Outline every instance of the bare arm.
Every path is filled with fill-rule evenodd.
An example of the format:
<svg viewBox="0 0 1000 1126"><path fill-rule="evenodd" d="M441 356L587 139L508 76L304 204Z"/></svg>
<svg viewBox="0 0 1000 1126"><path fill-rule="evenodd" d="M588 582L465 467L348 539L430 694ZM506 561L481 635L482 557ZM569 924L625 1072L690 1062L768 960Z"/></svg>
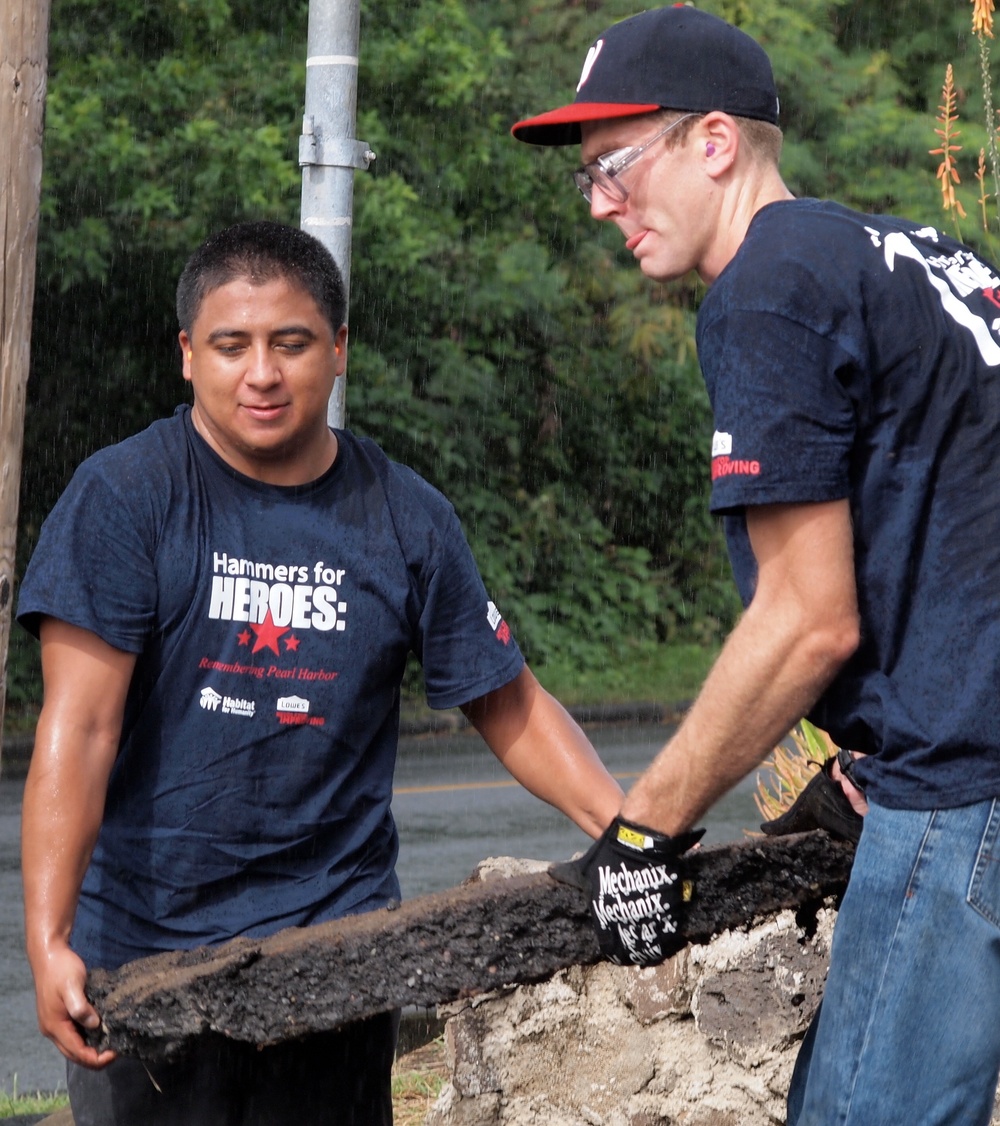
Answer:
<svg viewBox="0 0 1000 1126"><path fill-rule="evenodd" d="M102 1067L114 1058L114 1052L99 1053L85 1045L76 1025L95 1028L100 1018L85 997L86 967L68 945L81 884L92 853L102 819L109 776L117 753L126 696L136 656L113 648L89 632L48 617L41 626L44 699L24 795L22 822L22 853L27 951L35 982L39 1026L67 1058L89 1067Z"/></svg>
<svg viewBox="0 0 1000 1126"><path fill-rule="evenodd" d="M604 767L589 740L563 707L540 684L526 667L512 682L464 706L462 710L512 776L533 794L559 809L592 837L599 836L618 812L622 798L621 789Z"/></svg>
<svg viewBox="0 0 1000 1126"><path fill-rule="evenodd" d="M747 523L759 573L754 599L730 636L682 726L631 790L622 808L623 816L673 836L693 826L716 800L760 762L810 708L859 644L859 629L850 514L847 500L823 504L761 507L748 510Z"/></svg>

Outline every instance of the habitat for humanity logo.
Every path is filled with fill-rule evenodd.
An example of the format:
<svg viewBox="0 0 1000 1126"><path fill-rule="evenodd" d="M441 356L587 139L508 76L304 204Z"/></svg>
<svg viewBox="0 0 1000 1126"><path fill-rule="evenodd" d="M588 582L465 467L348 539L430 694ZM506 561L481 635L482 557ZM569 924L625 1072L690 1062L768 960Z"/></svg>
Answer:
<svg viewBox="0 0 1000 1126"><path fill-rule="evenodd" d="M229 714L252 718L255 713L255 701L231 698L220 694L210 687L206 687L201 690L200 697L200 705L203 709L215 712L221 708L222 714Z"/></svg>

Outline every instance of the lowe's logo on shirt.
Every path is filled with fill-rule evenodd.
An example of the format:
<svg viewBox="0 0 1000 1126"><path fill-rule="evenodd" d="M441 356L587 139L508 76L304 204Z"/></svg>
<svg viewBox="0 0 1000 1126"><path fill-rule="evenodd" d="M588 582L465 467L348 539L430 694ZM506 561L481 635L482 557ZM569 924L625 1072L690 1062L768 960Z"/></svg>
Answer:
<svg viewBox="0 0 1000 1126"><path fill-rule="evenodd" d="M711 455L713 458L718 456L731 455L732 451L733 443L732 435L725 432L715 431L713 437Z"/></svg>
<svg viewBox="0 0 1000 1126"><path fill-rule="evenodd" d="M277 721L284 725L299 725L322 726L326 723L323 717L310 714L311 705L309 700L299 696L278 697L276 708Z"/></svg>
<svg viewBox="0 0 1000 1126"><path fill-rule="evenodd" d="M305 714L309 712L310 705L308 700L297 696L290 696L277 699L277 712L292 712Z"/></svg>

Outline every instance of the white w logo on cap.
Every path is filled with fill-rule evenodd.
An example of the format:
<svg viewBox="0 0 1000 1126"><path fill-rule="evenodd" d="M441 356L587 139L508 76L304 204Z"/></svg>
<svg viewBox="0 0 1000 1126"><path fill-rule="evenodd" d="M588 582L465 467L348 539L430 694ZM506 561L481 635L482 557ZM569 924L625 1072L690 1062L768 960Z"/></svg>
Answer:
<svg viewBox="0 0 1000 1126"><path fill-rule="evenodd" d="M596 61L604 45L604 40L600 38L589 50L583 68L580 80L577 87L578 93L587 80Z"/></svg>

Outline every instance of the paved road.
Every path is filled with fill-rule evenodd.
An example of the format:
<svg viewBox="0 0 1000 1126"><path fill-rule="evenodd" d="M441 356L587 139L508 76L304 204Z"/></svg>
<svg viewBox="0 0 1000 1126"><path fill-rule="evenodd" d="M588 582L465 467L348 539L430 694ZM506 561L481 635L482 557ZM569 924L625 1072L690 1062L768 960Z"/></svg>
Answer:
<svg viewBox="0 0 1000 1126"><path fill-rule="evenodd" d="M567 820L517 787L476 737L446 736L403 740L397 769L394 811L401 838L399 874L406 898L456 885L487 856L509 855L542 859L566 858L583 848L589 839ZM0 780L0 1090L11 1091L16 1080L18 1091L53 1090L65 1086L62 1056L37 1033L30 976L23 954L23 929L18 840L22 784ZM590 732L605 761L626 788L663 742L666 729L656 726L599 727ZM709 818L706 843L738 839L758 821L752 798L752 785L748 781L726 798Z"/></svg>

